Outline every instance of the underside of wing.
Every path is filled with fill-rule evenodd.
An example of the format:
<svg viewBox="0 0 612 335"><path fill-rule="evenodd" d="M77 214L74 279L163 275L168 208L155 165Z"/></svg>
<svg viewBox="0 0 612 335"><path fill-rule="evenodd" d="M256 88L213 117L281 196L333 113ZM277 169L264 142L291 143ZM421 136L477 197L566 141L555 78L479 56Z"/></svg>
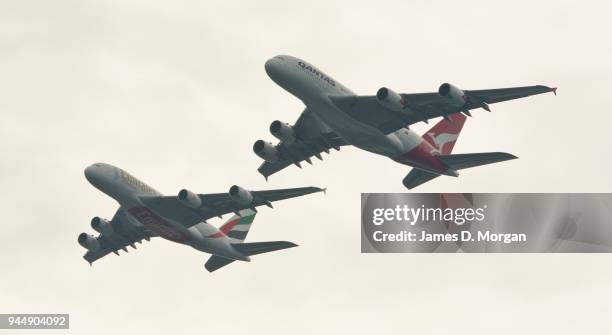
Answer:
<svg viewBox="0 0 612 335"><path fill-rule="evenodd" d="M253 149L256 154L265 160L257 170L266 178L271 175L293 164L301 168L301 162L306 162L312 165L312 156L322 161L322 153L329 153L331 149L340 150L341 146L347 145L346 141L335 133L306 108L294 126L277 121L272 122L270 130L273 135L281 140L277 145L259 140L254 144Z"/></svg>
<svg viewBox="0 0 612 335"><path fill-rule="evenodd" d="M301 163L306 162L312 165L312 158L315 157L320 160L323 160L322 152L329 154L331 148L332 149L339 151L341 146L348 145L345 141L333 133L325 133L316 138L300 140L295 141L291 143L280 143L275 147L277 154L276 158L270 161L264 161L257 170L266 178L275 173L293 164L301 168ZM259 149L255 145L254 150Z"/></svg>
<svg viewBox="0 0 612 335"><path fill-rule="evenodd" d="M541 85L535 85L537 86L532 86L508 88L494 89L477 90L465 91L471 96L485 103L494 103L517 99L539 94L551 92L556 93L557 88L553 87L553 88Z"/></svg>
<svg viewBox="0 0 612 335"><path fill-rule="evenodd" d="M322 192L326 190L316 187L302 187L298 188L293 188L272 190L254 191L251 192L254 198L253 204L258 205L263 205L269 202L277 201L301 196L313 193Z"/></svg>
<svg viewBox="0 0 612 335"><path fill-rule="evenodd" d="M356 121L366 124L378 129L385 134L391 133L419 121L415 116L407 110L399 111L393 111L381 105L375 96L343 96L339 97L329 97L336 106L347 114Z"/></svg>
<svg viewBox="0 0 612 335"><path fill-rule="evenodd" d="M91 236L84 233L79 236L79 242L87 244L87 240L84 241L83 238L95 238L96 241L94 245L98 248L92 248L82 257L91 264L95 261L111 253L119 254L120 249L128 253L128 246L136 250L136 243L140 244L143 240L150 241L150 238L157 235L141 226L136 226L130 223L124 210L120 208L111 221L104 224L109 224L111 228L107 233L102 233L96 237Z"/></svg>
<svg viewBox="0 0 612 335"><path fill-rule="evenodd" d="M230 188L229 193L201 194L194 194L184 189L198 199L191 201L189 197L182 197L183 191L179 192L179 196L158 196L142 198L141 200L156 213L164 217L180 223L186 227L190 227L198 223L214 217L220 217L225 214L232 213L236 214L243 209L251 209L255 211L255 208L264 205L272 208L272 202L296 197L306 195L312 193L324 191L325 190L315 187L307 187L260 191L250 191L236 185Z"/></svg>
<svg viewBox="0 0 612 335"><path fill-rule="evenodd" d="M440 85L439 92L407 94L397 94L385 88L381 89L387 94L382 99L380 95L372 96L349 96L329 97L334 104L358 122L364 123L378 129L385 134L388 134L418 122L427 122L431 119L439 117L447 117L454 113L462 112L471 116L469 110L481 108L490 111L489 104L516 99L549 92L556 93L556 89L541 85L509 88L482 90L461 90L449 84Z"/></svg>

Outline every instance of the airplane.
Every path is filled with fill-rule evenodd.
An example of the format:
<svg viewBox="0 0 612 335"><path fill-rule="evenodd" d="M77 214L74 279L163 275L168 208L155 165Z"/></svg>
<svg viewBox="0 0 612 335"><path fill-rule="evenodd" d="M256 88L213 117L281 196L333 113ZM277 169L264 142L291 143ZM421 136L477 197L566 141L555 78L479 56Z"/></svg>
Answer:
<svg viewBox="0 0 612 335"><path fill-rule="evenodd" d="M78 237L78 243L89 251L82 257L90 264L112 252L119 255L119 250L128 251L127 246L137 249L135 244L158 236L164 239L189 246L212 255L204 265L210 273L237 260L249 262L250 256L293 247L298 245L285 241L259 242L248 243L244 242L257 211L256 207L264 205L272 208L272 202L326 190L315 187L311 187L258 191L249 191L237 185L231 186L228 193L206 194L196 194L186 189L180 190L177 196L164 196L159 192L120 168L105 163L97 163L85 168L85 177L92 185L118 202L120 206L111 221L95 216L91 221L91 227L100 235L81 233ZM214 217L220 217L228 213L235 213L230 219L218 229L206 221Z"/></svg>
<svg viewBox="0 0 612 335"><path fill-rule="evenodd" d="M322 160L322 152L329 154L330 149L340 150L341 146L350 145L370 152L388 157L399 163L414 167L402 181L409 190L442 175L457 177L459 170L518 158L508 153L498 152L452 154L452 150L467 117L472 115L470 110L481 108L490 112L489 104L550 92L556 93L557 89L541 85L533 86L479 90L462 90L449 83L443 83L435 93L399 94L386 87L382 87L372 96L362 96L358 95L316 67L303 60L287 55L278 55L265 62L265 71L273 81L305 104L305 108L294 125L274 120L269 127L270 133L280 141L277 145L261 140L255 141L253 151L264 160L258 170L265 178L293 164L301 168L302 161L312 164L312 156ZM411 124L425 122L438 117L443 119L421 137L408 128Z"/></svg>

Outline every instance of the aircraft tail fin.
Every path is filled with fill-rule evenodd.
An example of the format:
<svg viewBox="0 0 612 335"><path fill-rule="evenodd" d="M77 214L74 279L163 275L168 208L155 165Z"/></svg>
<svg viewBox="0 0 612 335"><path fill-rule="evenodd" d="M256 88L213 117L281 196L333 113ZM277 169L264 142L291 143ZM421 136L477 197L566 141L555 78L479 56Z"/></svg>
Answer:
<svg viewBox="0 0 612 335"><path fill-rule="evenodd" d="M502 152L486 152L484 153L472 153L464 154L442 155L437 156L439 159L451 168L455 170L459 170L494 163L519 158L511 154Z"/></svg>
<svg viewBox="0 0 612 335"><path fill-rule="evenodd" d="M256 212L251 209L244 209L239 212L240 215L235 215L231 217L228 221L219 228L221 232L222 232L230 238L231 238L233 243L239 243L244 241L250 229L256 214Z"/></svg>
<svg viewBox="0 0 612 335"><path fill-rule="evenodd" d="M441 154L446 155L451 153L466 120L466 116L461 113L454 113L441 120L421 137L430 144L438 149Z"/></svg>
<svg viewBox="0 0 612 335"><path fill-rule="evenodd" d="M245 255L248 256L280 250L295 247L298 245L292 242L284 241L272 241L270 242L256 242L235 244L233 245L236 250Z"/></svg>

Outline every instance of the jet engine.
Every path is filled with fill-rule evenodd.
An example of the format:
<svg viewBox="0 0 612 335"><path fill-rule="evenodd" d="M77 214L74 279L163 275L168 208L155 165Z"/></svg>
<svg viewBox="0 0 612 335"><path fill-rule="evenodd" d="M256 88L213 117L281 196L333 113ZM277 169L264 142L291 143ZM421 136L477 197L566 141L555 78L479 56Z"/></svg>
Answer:
<svg viewBox="0 0 612 335"><path fill-rule="evenodd" d="M295 133L293 127L287 123L284 123L277 120L272 122L269 129L270 129L271 134L281 141L288 143L292 143L295 139Z"/></svg>
<svg viewBox="0 0 612 335"><path fill-rule="evenodd" d="M382 87L377 91L376 96L378 102L384 107L392 111L402 111L405 107L405 102L403 98L397 93L392 90L385 87Z"/></svg>
<svg viewBox="0 0 612 335"><path fill-rule="evenodd" d="M438 92L440 96L446 98L451 105L458 107L463 107L467 102L467 97L463 91L449 83L443 83L439 88Z"/></svg>
<svg viewBox="0 0 612 335"><path fill-rule="evenodd" d="M181 189L178 194L178 197L181 202L189 207L194 208L198 208L202 206L202 202L199 196L196 194L186 189Z"/></svg>
<svg viewBox="0 0 612 335"><path fill-rule="evenodd" d="M262 140L257 140L253 146L253 150L256 154L267 162L272 163L276 162L278 159L278 153L276 148L270 143L265 142Z"/></svg>
<svg viewBox="0 0 612 335"><path fill-rule="evenodd" d="M93 252L97 251L100 247L100 245L97 239L92 235L84 233L81 233L78 237L78 243L83 247L87 249L92 252Z"/></svg>
<svg viewBox="0 0 612 335"><path fill-rule="evenodd" d="M111 224L108 220L98 217L94 217L91 221L91 227L97 232L107 236L112 234L113 233L113 229Z"/></svg>
<svg viewBox="0 0 612 335"><path fill-rule="evenodd" d="M234 200L243 205L251 204L253 200L253 197L251 193L247 190L239 186L235 185L233 185L229 190L229 194Z"/></svg>

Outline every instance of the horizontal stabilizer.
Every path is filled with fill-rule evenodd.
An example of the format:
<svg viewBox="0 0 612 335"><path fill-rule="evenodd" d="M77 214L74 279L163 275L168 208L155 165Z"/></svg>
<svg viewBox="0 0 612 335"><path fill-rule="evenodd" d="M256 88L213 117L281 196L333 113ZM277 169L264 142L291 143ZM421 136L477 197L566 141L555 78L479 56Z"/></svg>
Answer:
<svg viewBox="0 0 612 335"><path fill-rule="evenodd" d="M474 153L462 154L442 155L436 156L444 163L451 168L455 170L459 170L503 161L519 158L515 156L508 153L498 152L490 152L488 153Z"/></svg>
<svg viewBox="0 0 612 335"><path fill-rule="evenodd" d="M435 174L415 168L413 168L407 176L403 179L403 183L409 190L418 186L439 176L439 174Z"/></svg>
<svg viewBox="0 0 612 335"><path fill-rule="evenodd" d="M284 241L272 241L270 242L257 242L247 243L233 244L233 247L241 253L247 256L255 255L288 248L295 247L298 245L292 242Z"/></svg>
<svg viewBox="0 0 612 335"><path fill-rule="evenodd" d="M212 272L233 262L234 262L234 260L214 255L209 258L205 265L205 268L210 272Z"/></svg>

